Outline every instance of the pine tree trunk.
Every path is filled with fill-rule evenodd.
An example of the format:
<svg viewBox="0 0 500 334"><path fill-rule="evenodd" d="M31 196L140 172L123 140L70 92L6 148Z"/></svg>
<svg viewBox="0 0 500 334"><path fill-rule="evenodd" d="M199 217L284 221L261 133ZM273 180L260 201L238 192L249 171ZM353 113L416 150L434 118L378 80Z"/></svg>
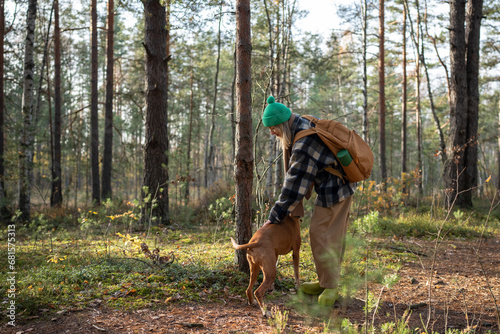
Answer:
<svg viewBox="0 0 500 334"><path fill-rule="evenodd" d="M401 144L401 150L402 154L401 161L401 170L402 174L407 172L407 73L406 44L407 16L407 12L406 1L403 10L403 24L402 33L403 37L402 68L403 72L402 93L402 121ZM408 190L405 186L404 190L405 194Z"/></svg>
<svg viewBox="0 0 500 334"><path fill-rule="evenodd" d="M5 173L4 154L4 116L5 102L4 95L5 97L4 88L4 45L5 25L5 21L4 0L0 0L0 70L0 220L7 220L9 215L5 199L6 195L5 185L4 178Z"/></svg>
<svg viewBox="0 0 500 334"><path fill-rule="evenodd" d="M444 135L439 118L436 111L436 106L435 108L433 93L431 87L431 78L430 78L427 64L425 55L424 54L425 49L424 42L424 35L422 31L422 54L421 58L425 73L426 77L427 87L428 92L431 111L434 120L436 124L436 128L439 136L439 142L441 153L441 158L444 166L446 162L447 157L446 150L446 144ZM428 36L428 22L426 18L425 25L427 34Z"/></svg>
<svg viewBox="0 0 500 334"><path fill-rule="evenodd" d="M99 139L98 116L98 48L97 15L96 0L91 0L91 27L92 25L91 34L91 116L91 164L92 186L92 199L94 205L100 205L100 188L99 165Z"/></svg>
<svg viewBox="0 0 500 334"><path fill-rule="evenodd" d="M62 107L61 102L61 48L59 10L59 0L54 0L54 110L53 153L52 179L51 206L53 207L62 205L63 198L62 195L62 180L61 157L61 111Z"/></svg>
<svg viewBox="0 0 500 334"><path fill-rule="evenodd" d="M416 86L415 90L416 98L416 122L417 144L417 170L419 176L417 180L417 186L418 192L421 196L423 192L422 177L422 132L421 109L421 92L420 88L421 84L420 67L421 62L420 27L420 19L419 4L418 0L416 0L417 16L417 25L416 23L417 31L416 38L415 47L417 51L418 58L416 61L416 76L415 74Z"/></svg>
<svg viewBox="0 0 500 334"><path fill-rule="evenodd" d="M363 139L369 144L369 135L368 112L368 99L367 76L367 4L367 0L362 0L362 36L363 44L362 42L363 73L362 77L363 85L363 125L362 129L363 135Z"/></svg>
<svg viewBox="0 0 500 334"><path fill-rule="evenodd" d="M31 191L33 175L33 139L34 135L33 120L33 94L34 72L34 49L35 29L37 5L37 0L29 0L27 15L27 31L25 43L24 65L22 111L24 119L21 140L20 161L19 200L19 209L21 213L20 219L25 222L29 221L31 210Z"/></svg>
<svg viewBox="0 0 500 334"><path fill-rule="evenodd" d="M236 147L235 149L236 135L236 125L235 121L236 105L235 97L236 93L236 79L237 73L236 52L236 44L233 56L233 77L231 89L231 112L230 116L231 122L231 144L232 149L231 156L231 162L235 163L234 162L235 158Z"/></svg>
<svg viewBox="0 0 500 334"><path fill-rule="evenodd" d="M273 28L269 10L268 5L266 0L264 0L264 3L268 26L268 31L269 47L268 52L270 73L269 74L269 82L268 86L266 90L266 95L270 95L274 96L275 83L274 74L275 71L274 66L274 47ZM271 200L275 193L275 188L273 184L273 169L276 173L277 167L275 164L274 168L270 168L267 173L266 179L265 190L265 194L266 200ZM269 139L268 144L269 152L267 162L270 167L275 158L275 139L273 135L269 135Z"/></svg>
<svg viewBox="0 0 500 334"><path fill-rule="evenodd" d="M467 141L467 80L465 54L466 54L465 33L465 0L450 0L450 131L448 149L449 154L447 162L445 166L444 175L445 182L448 201L449 206L456 204L460 207L468 206L462 195L469 190L464 173L465 166L464 153Z"/></svg>
<svg viewBox="0 0 500 334"><path fill-rule="evenodd" d="M498 145L497 158L497 182L497 190L500 190L500 102L499 100L498 111L498 124L497 141Z"/></svg>
<svg viewBox="0 0 500 334"><path fill-rule="evenodd" d="M379 0L379 64L378 68L379 78L379 164L381 172L381 178L383 183L385 183L387 179L386 158L386 148L385 117L386 112L385 95L385 53L384 46L385 40L384 33L385 35L384 20L384 0Z"/></svg>
<svg viewBox="0 0 500 334"><path fill-rule="evenodd" d="M482 17L483 0L472 0L467 2L466 13L466 30L465 35L467 48L466 55L467 87L467 136L468 144L465 150L465 172L469 187L473 188L478 186L478 147L477 143L478 131L479 107L479 67L480 45L480 28ZM473 192L470 191L464 194L465 202L472 207L472 198Z"/></svg>
<svg viewBox="0 0 500 334"><path fill-rule="evenodd" d="M237 0L236 5L236 19L237 31L236 35L237 53L237 119L235 173L236 185L236 239L239 244L247 243L251 237L252 209L251 211L252 195L253 173L254 164L251 107L251 53L252 49L251 40L250 7L250 0ZM236 251L236 257L239 270L248 272L249 268L245 250Z"/></svg>
<svg viewBox="0 0 500 334"><path fill-rule="evenodd" d="M55 0L54 0L51 9L47 26L47 31L45 35L45 40L43 50L43 54L38 82L38 87L36 93L36 98L34 113L34 128L36 129L39 123L41 106L42 104L42 90L43 84L45 80L45 67L49 67L48 52L50 36L50 31L52 23L53 13L54 15ZM37 142L37 138L35 135L35 157L42 157L42 143L39 139ZM39 184L42 177L41 177L43 166L40 166L37 170L36 175L34 178L34 184ZM50 162L51 174L53 176L52 169L53 171L53 155L51 155L52 158ZM51 150L51 154L53 153Z"/></svg>
<svg viewBox="0 0 500 334"><path fill-rule="evenodd" d="M222 9L223 1L220 5L219 20L218 29L217 50L216 69L214 83L214 91L212 103L211 119L208 140L208 152L206 152L205 167L207 171L207 180L206 187L209 187L216 181L215 159L214 133L215 129L217 95L218 91L218 81L220 65L221 43L221 31L222 13Z"/></svg>
<svg viewBox="0 0 500 334"><path fill-rule="evenodd" d="M273 31L272 24L268 7L267 2L268 1L264 0L264 3L266 14L268 24L269 46L268 54L269 56L269 68L271 72L269 76L269 86L266 92L269 91L270 95L274 95L274 46Z"/></svg>
<svg viewBox="0 0 500 334"><path fill-rule="evenodd" d="M168 174L168 125L167 108L168 97L167 93L168 85L167 76L168 66L167 46L168 36L165 7L161 5L159 0L144 1L145 17L145 42L144 46L146 51L146 112L144 156L144 183L152 197L156 202L156 207L151 207L151 201L147 202L146 212L156 218L158 222L168 223L169 219ZM143 192L143 197L149 195Z"/></svg>
<svg viewBox="0 0 500 334"><path fill-rule="evenodd" d="M190 193L190 182L192 178L190 174L190 169L192 164L191 157L192 136L193 124L194 102L194 90L193 85L194 83L193 66L191 66L190 77L190 93L189 116L189 123L187 145L187 164L186 171L187 175L186 186L184 197L186 201L186 205L189 201Z"/></svg>
<svg viewBox="0 0 500 334"><path fill-rule="evenodd" d="M102 172L102 199L112 198L112 186L111 182L112 176L112 163L113 141L113 96L114 68L114 0L108 0L107 49L107 61L106 84L105 118L104 139L104 146Z"/></svg>

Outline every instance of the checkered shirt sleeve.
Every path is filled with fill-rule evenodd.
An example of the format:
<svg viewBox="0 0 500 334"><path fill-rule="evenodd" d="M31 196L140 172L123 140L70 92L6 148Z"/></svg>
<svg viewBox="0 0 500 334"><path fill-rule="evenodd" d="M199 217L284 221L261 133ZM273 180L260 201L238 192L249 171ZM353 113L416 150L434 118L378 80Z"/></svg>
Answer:
<svg viewBox="0 0 500 334"><path fill-rule="evenodd" d="M278 200L272 208L268 219L273 223L278 223L282 221L304 197L310 187L314 185L315 190L318 195L315 201L315 205L323 207L329 207L336 203L340 202L352 195L354 192L356 185L344 181L340 178L322 169L330 165L344 173L335 156L321 140L317 135L311 135L300 139L296 142L292 149L290 160L289 169L286 174L284 184Z"/></svg>

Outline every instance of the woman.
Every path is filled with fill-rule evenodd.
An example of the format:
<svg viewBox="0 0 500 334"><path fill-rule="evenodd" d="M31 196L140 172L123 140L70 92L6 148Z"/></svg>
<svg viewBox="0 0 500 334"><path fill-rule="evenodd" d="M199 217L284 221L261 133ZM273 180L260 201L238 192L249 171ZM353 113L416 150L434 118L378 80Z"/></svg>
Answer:
<svg viewBox="0 0 500 334"><path fill-rule="evenodd" d="M308 129L314 124L296 114L292 114L289 108L282 104L276 102L272 95L267 99L268 105L265 109L262 118L263 125L269 128L272 135L276 135L281 141L284 157L284 161L286 173L283 187L279 198L272 208L266 225L280 223L286 215L303 215L303 212L298 214L293 210L301 207L301 201L313 185L317 195L314 211L311 218L310 229L310 241L318 278L317 282L306 282L301 285L301 290L308 294L319 294L318 303L324 306L332 306L338 298L338 285L345 238L350 208L356 184L351 183L323 169L330 166L344 174L342 169L336 157L321 140L316 134L300 138L291 148L295 135L300 131Z"/></svg>

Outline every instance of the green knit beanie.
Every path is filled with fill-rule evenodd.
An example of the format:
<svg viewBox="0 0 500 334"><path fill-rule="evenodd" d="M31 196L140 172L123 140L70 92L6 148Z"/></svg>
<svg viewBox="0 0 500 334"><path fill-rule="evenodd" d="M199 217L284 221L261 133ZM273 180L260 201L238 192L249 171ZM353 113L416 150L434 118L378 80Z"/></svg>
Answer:
<svg viewBox="0 0 500 334"><path fill-rule="evenodd" d="M266 127L269 127L278 125L289 120L291 116L291 110L284 105L280 103L275 102L274 96L269 96L267 100L268 105L265 109L262 118L263 125Z"/></svg>

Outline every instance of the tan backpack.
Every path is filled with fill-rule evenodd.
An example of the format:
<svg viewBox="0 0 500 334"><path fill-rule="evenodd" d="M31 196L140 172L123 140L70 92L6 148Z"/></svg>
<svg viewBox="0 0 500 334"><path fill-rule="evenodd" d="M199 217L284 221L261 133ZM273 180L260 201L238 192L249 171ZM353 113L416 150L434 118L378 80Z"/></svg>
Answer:
<svg viewBox="0 0 500 334"><path fill-rule="evenodd" d="M370 177L374 161L374 156L370 147L354 130L350 130L340 123L333 120L321 120L311 116L301 116L308 120L316 126L309 129L300 131L295 135L294 144L299 139L312 134L317 134L320 138L335 155L338 159L346 174L346 179L351 182L358 182L369 178ZM345 177L338 171L331 167L328 167L324 169L338 177Z"/></svg>

